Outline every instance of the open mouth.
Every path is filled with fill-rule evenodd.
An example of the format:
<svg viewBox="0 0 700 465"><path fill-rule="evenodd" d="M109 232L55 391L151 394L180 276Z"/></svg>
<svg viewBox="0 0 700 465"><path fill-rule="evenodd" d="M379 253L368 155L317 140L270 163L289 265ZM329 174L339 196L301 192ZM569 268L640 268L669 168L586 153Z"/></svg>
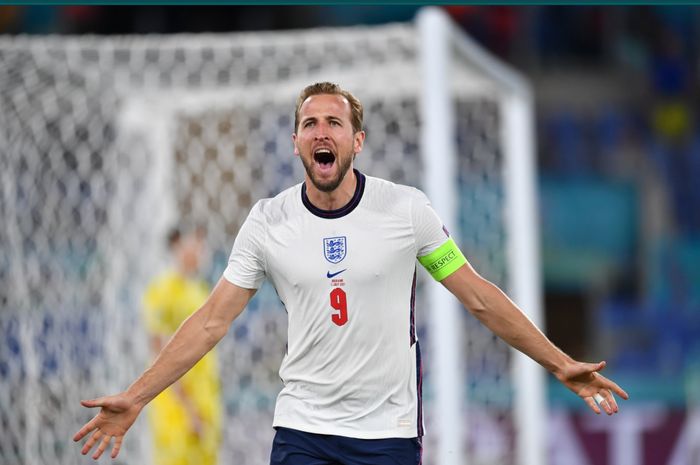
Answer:
<svg viewBox="0 0 700 465"><path fill-rule="evenodd" d="M328 149L323 148L315 151L314 154L314 161L319 164L321 168L330 168L333 164L335 160L335 155Z"/></svg>

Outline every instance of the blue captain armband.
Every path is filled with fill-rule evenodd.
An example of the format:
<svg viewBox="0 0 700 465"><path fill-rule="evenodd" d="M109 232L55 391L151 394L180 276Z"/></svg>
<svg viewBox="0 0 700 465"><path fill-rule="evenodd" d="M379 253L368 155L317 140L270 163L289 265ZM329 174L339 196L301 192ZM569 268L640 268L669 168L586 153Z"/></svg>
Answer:
<svg viewBox="0 0 700 465"><path fill-rule="evenodd" d="M427 255L418 258L419 261L437 282L442 280L450 275L467 262L466 259L452 238L448 238L448 240L434 251Z"/></svg>

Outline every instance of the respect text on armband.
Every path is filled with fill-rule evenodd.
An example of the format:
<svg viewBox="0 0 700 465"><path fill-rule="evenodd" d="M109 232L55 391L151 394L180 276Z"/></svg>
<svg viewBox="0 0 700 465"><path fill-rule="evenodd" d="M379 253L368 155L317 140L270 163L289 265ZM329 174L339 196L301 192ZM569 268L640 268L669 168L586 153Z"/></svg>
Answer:
<svg viewBox="0 0 700 465"><path fill-rule="evenodd" d="M432 274L438 271L443 267L451 262L458 257L454 250L449 250L446 254L441 257L428 265L428 271Z"/></svg>

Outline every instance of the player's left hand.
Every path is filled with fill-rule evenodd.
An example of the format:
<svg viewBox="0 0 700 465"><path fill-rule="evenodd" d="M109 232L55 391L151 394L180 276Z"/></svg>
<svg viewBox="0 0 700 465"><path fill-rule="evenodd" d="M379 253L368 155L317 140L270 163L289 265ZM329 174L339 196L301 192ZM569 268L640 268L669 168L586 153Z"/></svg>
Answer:
<svg viewBox="0 0 700 465"><path fill-rule="evenodd" d="M568 365L559 373L555 374L558 379L568 388L582 398L593 411L597 414L601 414L601 407L609 415L617 413L619 409L613 393L626 400L629 398L628 394L615 383L599 373L606 365L605 360L597 363L592 363L574 362Z"/></svg>

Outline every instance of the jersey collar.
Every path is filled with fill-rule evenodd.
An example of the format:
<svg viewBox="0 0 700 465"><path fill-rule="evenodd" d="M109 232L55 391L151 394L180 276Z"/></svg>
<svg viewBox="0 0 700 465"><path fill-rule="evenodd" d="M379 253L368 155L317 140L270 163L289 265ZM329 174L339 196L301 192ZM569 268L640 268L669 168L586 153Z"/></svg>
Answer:
<svg viewBox="0 0 700 465"><path fill-rule="evenodd" d="M347 215L356 208L362 198L365 186L365 176L356 169L353 170L357 180L355 191L349 202L341 208L333 210L325 210L315 207L310 201L306 193L306 184L302 182L301 195L302 202L309 212L310 212L316 216L327 219L333 219L340 218Z"/></svg>

